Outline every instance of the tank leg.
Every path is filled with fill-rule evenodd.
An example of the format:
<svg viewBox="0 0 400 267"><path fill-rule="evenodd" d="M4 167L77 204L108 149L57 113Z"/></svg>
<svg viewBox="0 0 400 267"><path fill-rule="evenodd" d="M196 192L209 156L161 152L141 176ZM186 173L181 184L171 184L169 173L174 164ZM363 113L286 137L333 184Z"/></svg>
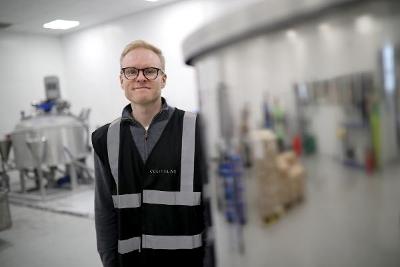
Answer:
<svg viewBox="0 0 400 267"><path fill-rule="evenodd" d="M52 166L51 165L50 170L47 176L48 184L47 183L47 188L52 187L52 188L56 187L56 179L55 181L56 173L56 168L58 167Z"/></svg>
<svg viewBox="0 0 400 267"><path fill-rule="evenodd" d="M10 184L10 179L9 175L5 172L3 174L3 178L5 182L5 186L8 191L11 191Z"/></svg>
<svg viewBox="0 0 400 267"><path fill-rule="evenodd" d="M38 181L39 185L40 193L42 200L45 200L46 193L44 185L44 180L43 173L41 167L42 166L38 166L37 171Z"/></svg>
<svg viewBox="0 0 400 267"><path fill-rule="evenodd" d="M73 163L67 165L69 170L70 180L71 185L71 189L74 190L77 188L77 174L76 169Z"/></svg>
<svg viewBox="0 0 400 267"><path fill-rule="evenodd" d="M25 179L24 175L25 177L25 169L24 171L23 169L19 171L20 180L21 192L22 193L26 193Z"/></svg>
<svg viewBox="0 0 400 267"><path fill-rule="evenodd" d="M4 188L8 190L9 190L9 178L6 172L4 172L0 171L0 188Z"/></svg>

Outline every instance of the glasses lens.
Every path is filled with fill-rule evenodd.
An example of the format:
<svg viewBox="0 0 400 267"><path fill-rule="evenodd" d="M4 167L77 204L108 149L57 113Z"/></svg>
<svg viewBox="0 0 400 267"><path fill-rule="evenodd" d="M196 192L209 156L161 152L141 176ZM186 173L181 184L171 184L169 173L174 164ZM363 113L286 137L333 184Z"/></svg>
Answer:
<svg viewBox="0 0 400 267"><path fill-rule="evenodd" d="M127 79L133 79L137 77L138 75L138 69L131 67L133 68L126 68L124 69L124 73Z"/></svg>
<svg viewBox="0 0 400 267"><path fill-rule="evenodd" d="M148 79L149 79L153 80L157 78L158 73L158 69L156 68L145 68L143 71L144 76Z"/></svg>

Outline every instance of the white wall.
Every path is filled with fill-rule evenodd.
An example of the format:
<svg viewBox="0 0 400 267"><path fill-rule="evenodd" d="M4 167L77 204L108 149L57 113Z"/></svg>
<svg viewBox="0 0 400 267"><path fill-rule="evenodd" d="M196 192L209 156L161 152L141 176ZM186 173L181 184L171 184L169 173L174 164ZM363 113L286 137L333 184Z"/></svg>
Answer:
<svg viewBox="0 0 400 267"><path fill-rule="evenodd" d="M4 135L8 134L14 129L15 125L20 119L20 111L23 110L30 112L31 108L30 104L32 101L43 100L45 97L44 83L43 78L48 75L59 75L62 94L65 94L65 82L64 67L62 61L62 52L60 40L56 38L37 35L10 33L4 31L0 33L0 79L1 83L0 88L0 139L4 138Z"/></svg>

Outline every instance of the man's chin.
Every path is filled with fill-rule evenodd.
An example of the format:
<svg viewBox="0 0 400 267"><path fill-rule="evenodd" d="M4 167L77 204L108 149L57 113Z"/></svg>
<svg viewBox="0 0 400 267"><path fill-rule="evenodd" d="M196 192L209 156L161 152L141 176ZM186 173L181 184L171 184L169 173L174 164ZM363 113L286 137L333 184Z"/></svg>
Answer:
<svg viewBox="0 0 400 267"><path fill-rule="evenodd" d="M160 97L153 98L149 97L134 97L136 98L132 98L131 101L132 103L137 105L141 105L145 106L146 105L150 105L155 103L159 101Z"/></svg>

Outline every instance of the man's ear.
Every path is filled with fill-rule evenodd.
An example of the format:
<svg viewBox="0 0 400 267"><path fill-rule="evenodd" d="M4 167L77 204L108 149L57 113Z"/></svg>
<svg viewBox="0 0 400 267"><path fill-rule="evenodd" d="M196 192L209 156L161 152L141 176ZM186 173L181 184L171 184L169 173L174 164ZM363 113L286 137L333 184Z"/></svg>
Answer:
<svg viewBox="0 0 400 267"><path fill-rule="evenodd" d="M161 79L162 83L161 89L162 88L164 88L166 84L167 76L165 73L162 77L162 81Z"/></svg>
<svg viewBox="0 0 400 267"><path fill-rule="evenodd" d="M119 74L120 85L123 90L122 86L123 82L123 79L122 74Z"/></svg>

